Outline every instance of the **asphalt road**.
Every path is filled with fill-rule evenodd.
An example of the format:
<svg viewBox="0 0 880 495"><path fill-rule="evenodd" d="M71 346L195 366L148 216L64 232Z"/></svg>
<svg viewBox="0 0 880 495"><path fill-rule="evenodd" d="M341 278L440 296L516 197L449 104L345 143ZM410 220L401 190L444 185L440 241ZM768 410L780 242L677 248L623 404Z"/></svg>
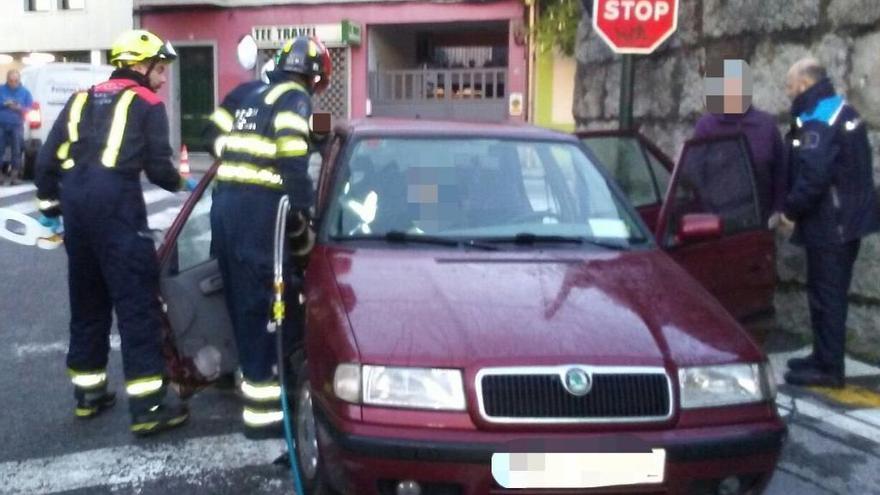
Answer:
<svg viewBox="0 0 880 495"><path fill-rule="evenodd" d="M137 440L128 433L128 417L124 399L111 412L91 421L76 420L71 413L72 393L65 371L68 307L64 249L45 250L24 246L0 239L0 390L5 391L0 412L0 493L59 493L82 494L125 493L154 494L292 493L293 489L286 470L270 464L284 449L280 441L249 442L240 434L237 398L228 390L208 390L191 400L192 418L187 426L151 439ZM779 404L791 430L780 466L767 493L804 495L838 493L867 494L880 492L880 420L825 400L821 394L782 387ZM147 193L152 227L167 227L186 195L166 194L148 186ZM33 216L33 190L25 187L14 190L0 188L0 208L14 208ZM118 338L114 339L109 368L111 383L120 391L122 380ZM777 360L785 360L785 343L775 346Z"/></svg>

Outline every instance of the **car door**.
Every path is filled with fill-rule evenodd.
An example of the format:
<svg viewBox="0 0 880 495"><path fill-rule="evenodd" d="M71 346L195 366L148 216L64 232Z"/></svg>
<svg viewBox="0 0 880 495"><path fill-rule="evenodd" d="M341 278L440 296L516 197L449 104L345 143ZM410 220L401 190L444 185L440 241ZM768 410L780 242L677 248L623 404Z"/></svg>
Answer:
<svg viewBox="0 0 880 495"><path fill-rule="evenodd" d="M203 177L197 188L183 206L175 221L169 229L159 250L160 270L160 289L166 319L165 352L173 382L181 386L195 389L236 370L238 362L231 321L226 306L222 279L217 261L212 254L210 214L217 162Z"/></svg>
<svg viewBox="0 0 880 495"><path fill-rule="evenodd" d="M774 236L762 220L750 152L744 137L739 135L686 141L674 173L655 230L656 240L664 250L709 290L734 317L747 324L772 314L776 279ZM707 214L719 217L721 222L720 236L714 238L686 240L682 227L685 215Z"/></svg>
<svg viewBox="0 0 880 495"><path fill-rule="evenodd" d="M655 229L674 165L673 161L651 142L637 131L615 130L606 131L582 131L575 133L585 146L598 158L600 163L608 170L650 229Z"/></svg>

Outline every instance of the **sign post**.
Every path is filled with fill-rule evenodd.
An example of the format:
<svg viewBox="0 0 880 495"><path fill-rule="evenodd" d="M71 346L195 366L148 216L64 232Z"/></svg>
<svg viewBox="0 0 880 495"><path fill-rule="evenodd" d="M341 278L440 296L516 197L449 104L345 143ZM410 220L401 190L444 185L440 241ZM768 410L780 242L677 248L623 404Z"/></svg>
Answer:
<svg viewBox="0 0 880 495"><path fill-rule="evenodd" d="M628 129L632 127L633 119L634 54L650 54L668 38L677 29L677 18L679 10L679 0L595 0L592 17L594 31L617 53L623 54L621 78L619 120L621 129Z"/></svg>

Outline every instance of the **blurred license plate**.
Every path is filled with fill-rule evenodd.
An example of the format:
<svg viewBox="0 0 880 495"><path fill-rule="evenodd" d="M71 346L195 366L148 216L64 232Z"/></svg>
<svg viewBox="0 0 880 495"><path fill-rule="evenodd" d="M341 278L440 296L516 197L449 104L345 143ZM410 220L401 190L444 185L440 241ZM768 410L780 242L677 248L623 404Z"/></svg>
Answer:
<svg viewBox="0 0 880 495"><path fill-rule="evenodd" d="M665 462L665 449L654 449L650 452L635 453L493 453L491 465L493 477L498 484L505 488L586 488L641 484L658 484L664 482Z"/></svg>

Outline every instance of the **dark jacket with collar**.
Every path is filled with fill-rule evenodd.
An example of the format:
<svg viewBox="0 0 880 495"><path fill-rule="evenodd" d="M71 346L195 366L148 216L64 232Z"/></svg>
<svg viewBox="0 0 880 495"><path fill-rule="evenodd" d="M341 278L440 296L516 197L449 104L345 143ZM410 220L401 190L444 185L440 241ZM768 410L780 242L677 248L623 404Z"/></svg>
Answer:
<svg viewBox="0 0 880 495"><path fill-rule="evenodd" d="M794 100L791 113L794 120L791 131L787 136L790 160L789 190L785 200L784 214L797 223L792 242L807 246L838 245L859 239L880 229L880 218L873 178L872 155L865 124L842 96L836 95L831 81L826 78L814 85Z"/></svg>

